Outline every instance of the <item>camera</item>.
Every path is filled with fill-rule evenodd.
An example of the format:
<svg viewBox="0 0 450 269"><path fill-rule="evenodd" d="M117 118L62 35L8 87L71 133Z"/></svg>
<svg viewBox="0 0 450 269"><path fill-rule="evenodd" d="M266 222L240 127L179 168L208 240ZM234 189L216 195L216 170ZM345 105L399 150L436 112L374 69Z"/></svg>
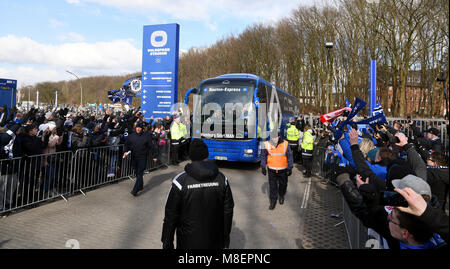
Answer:
<svg viewBox="0 0 450 269"><path fill-rule="evenodd" d="M380 201L380 205L387 206L393 206L398 207L396 206L404 207L408 207L408 203L403 196L402 197L399 193L392 191L384 191L386 192L381 192Z"/></svg>

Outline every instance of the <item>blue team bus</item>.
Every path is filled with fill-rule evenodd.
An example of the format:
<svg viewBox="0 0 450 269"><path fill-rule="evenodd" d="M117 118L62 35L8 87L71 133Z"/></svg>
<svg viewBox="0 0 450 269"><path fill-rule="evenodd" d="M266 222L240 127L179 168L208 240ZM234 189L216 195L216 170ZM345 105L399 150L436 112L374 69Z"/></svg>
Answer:
<svg viewBox="0 0 450 269"><path fill-rule="evenodd" d="M298 116L299 110L299 103L298 99L261 78L251 74L227 74L205 80L200 83L198 88L188 90L185 96L185 105L188 105L190 94L194 94L193 103L192 137L202 139L209 147L209 159L245 162L260 162L260 144L268 138L269 134L268 129L274 127L283 131L290 118Z"/></svg>

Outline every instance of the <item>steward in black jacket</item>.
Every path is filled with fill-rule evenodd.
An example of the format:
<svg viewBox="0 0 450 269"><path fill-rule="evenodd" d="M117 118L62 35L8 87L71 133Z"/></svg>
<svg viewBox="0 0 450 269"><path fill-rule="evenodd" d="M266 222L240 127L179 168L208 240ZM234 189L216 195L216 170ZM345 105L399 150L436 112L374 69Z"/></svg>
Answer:
<svg viewBox="0 0 450 269"><path fill-rule="evenodd" d="M437 152L433 152L427 161L428 166L427 167L427 181L430 185L432 194L437 197L440 207L444 212L445 210L447 197L449 192L449 174L447 158L441 153Z"/></svg>
<svg viewBox="0 0 450 269"><path fill-rule="evenodd" d="M163 249L174 249L173 243L175 230L177 235L177 249L221 249L229 247L233 213L234 203L230 186L226 177L218 169L215 163L205 160L208 156L208 150L203 141L196 139L192 142L190 149L190 157L193 162L185 166L185 171L174 178L172 186L167 199L162 235Z"/></svg>

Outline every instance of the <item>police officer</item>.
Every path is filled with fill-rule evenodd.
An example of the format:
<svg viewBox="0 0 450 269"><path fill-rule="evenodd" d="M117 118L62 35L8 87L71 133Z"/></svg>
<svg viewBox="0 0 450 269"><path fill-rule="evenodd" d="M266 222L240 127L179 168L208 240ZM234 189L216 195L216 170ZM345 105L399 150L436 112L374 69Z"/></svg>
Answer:
<svg viewBox="0 0 450 269"><path fill-rule="evenodd" d="M139 191L143 190L143 177L144 171L146 167L147 161L147 157L150 151L154 156L155 150L153 146L152 139L151 135L147 132L143 131L144 126L143 122L138 122L136 125L135 132L129 135L124 146L124 152L123 158L124 158L131 154L131 159L133 168L136 174L136 182L131 193L133 196L137 196Z"/></svg>
<svg viewBox="0 0 450 269"><path fill-rule="evenodd" d="M300 135L299 136L299 131L296 126L296 121L294 117L291 117L290 119L290 123L286 131L286 139L288 140L289 144L290 147L293 153L293 158L294 162L297 162L298 158L298 142Z"/></svg>
<svg viewBox="0 0 450 269"><path fill-rule="evenodd" d="M174 119L172 123L170 128L171 140L171 147L170 151L171 157L171 162L174 166L179 164L179 151L181 144L180 144L182 141L185 134L185 127L183 123L181 123L181 118L179 114L175 114Z"/></svg>
<svg viewBox="0 0 450 269"><path fill-rule="evenodd" d="M306 123L304 130L304 134L303 139L301 144L302 152L302 158L303 164L306 170L304 173L305 178L306 177L311 177L312 164L313 152L314 141L313 132L310 125Z"/></svg>
<svg viewBox="0 0 450 269"><path fill-rule="evenodd" d="M267 175L267 171L268 173L270 197L270 203L269 210L273 210L275 207L278 199L281 206L284 202L284 198L287 189L288 177L292 174L293 162L292 152L287 141L283 140L279 132L277 133L272 133L270 140L264 142L264 147L261 151L261 167L263 175Z"/></svg>

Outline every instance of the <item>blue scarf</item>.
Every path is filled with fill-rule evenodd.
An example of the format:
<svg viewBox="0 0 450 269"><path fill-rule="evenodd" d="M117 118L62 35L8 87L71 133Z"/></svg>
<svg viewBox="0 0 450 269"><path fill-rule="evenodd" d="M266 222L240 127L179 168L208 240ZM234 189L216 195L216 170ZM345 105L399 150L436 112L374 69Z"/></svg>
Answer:
<svg viewBox="0 0 450 269"><path fill-rule="evenodd" d="M431 249L436 247L445 243L445 242L438 234L434 234L432 238L424 244L416 246L410 245L408 245L400 241L400 248L403 249Z"/></svg>

